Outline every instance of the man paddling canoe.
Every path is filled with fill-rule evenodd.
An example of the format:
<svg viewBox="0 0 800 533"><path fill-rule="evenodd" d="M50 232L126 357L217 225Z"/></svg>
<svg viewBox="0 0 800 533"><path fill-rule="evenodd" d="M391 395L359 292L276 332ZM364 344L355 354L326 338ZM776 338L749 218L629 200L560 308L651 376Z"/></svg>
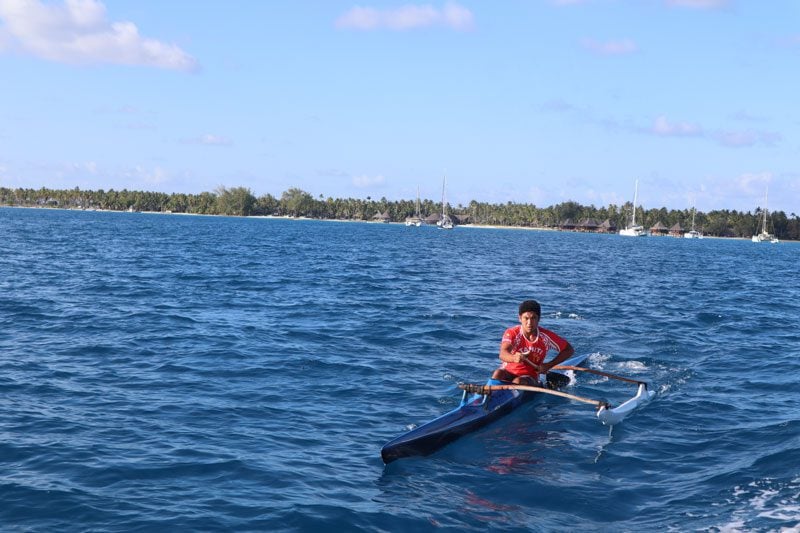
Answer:
<svg viewBox="0 0 800 533"><path fill-rule="evenodd" d="M536 383L540 374L546 375L549 382L566 377L560 374L547 374L551 368L573 356L574 350L570 343L552 331L539 327L541 312L541 305L534 300L525 300L519 306L519 317L520 325L509 328L505 331L501 342L499 355L502 365L492 374L492 379L520 384L530 385ZM544 360L549 350L558 350L558 355L546 364Z"/></svg>
<svg viewBox="0 0 800 533"><path fill-rule="evenodd" d="M520 325L507 329L501 342L500 358L503 362L486 385L461 383L457 386L465 392L458 407L389 441L381 450L381 457L386 464L403 457L428 455L468 433L476 430L507 414L520 405L538 396L556 395L597 407L597 417L603 424L612 425L620 422L631 411L651 398L655 392L648 391L646 383L601 371L580 367L588 355L573 356L574 350L568 342L554 333L538 326L541 314L540 305L532 299L519 305ZM564 371L587 372L638 385L637 395L616 407L611 407L608 402L574 395L557 390L570 382ZM549 349L559 350L553 361L543 362ZM547 389L535 381L540 373L547 375Z"/></svg>

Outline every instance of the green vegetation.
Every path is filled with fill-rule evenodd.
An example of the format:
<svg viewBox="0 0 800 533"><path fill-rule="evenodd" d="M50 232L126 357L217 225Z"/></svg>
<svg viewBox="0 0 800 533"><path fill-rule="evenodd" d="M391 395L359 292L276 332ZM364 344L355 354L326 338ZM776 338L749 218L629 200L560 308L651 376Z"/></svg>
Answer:
<svg viewBox="0 0 800 533"><path fill-rule="evenodd" d="M193 194L104 190L84 191L77 188L68 190L0 188L0 204L14 206L146 211L216 215L257 216L270 215L345 220L371 220L376 213L388 213L391 221L401 222L415 213L415 200L389 201L385 198L348 199L317 198L298 188L288 189L278 199L269 194L256 198L248 188L240 187L229 188L219 187L216 191ZM586 206L570 201L544 208L519 203L494 204L471 201L468 206L456 205L447 210L463 223L520 227L558 227L567 219L578 222L589 218L601 223L607 220L621 229L630 217L631 203L604 207ZM748 238L760 231L761 209L757 208L754 213L724 210L697 212L695 224L705 235ZM687 230L691 225L692 210L644 209L638 206L636 218L646 229L660 222L669 228L677 223ZM800 240L800 217L793 212L789 218L783 211L770 212L770 231L783 240ZM440 213L440 204L425 199L420 205L423 216Z"/></svg>

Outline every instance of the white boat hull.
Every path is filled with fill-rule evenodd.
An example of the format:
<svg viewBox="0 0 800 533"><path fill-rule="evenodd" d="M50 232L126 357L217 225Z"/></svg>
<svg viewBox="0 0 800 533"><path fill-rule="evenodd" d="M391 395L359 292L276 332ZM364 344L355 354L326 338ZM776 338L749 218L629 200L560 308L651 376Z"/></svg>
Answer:
<svg viewBox="0 0 800 533"><path fill-rule="evenodd" d="M597 415L598 419L605 425L614 425L620 422L631 412L651 399L655 396L655 392L649 391L644 383L640 383L638 387L637 394L632 398L615 408L602 407L598 410Z"/></svg>
<svg viewBox="0 0 800 533"><path fill-rule="evenodd" d="M767 242L771 243L776 244L780 242L777 238L768 233L760 233L762 234L752 236L751 240L755 243Z"/></svg>
<svg viewBox="0 0 800 533"><path fill-rule="evenodd" d="M634 226L623 229L619 231L619 235L623 236L634 237L643 237L648 235L642 226Z"/></svg>
<svg viewBox="0 0 800 533"><path fill-rule="evenodd" d="M640 225L636 224L636 209L638 194L638 179L635 182L635 193L634 195L631 224L627 227L619 231L619 235L630 237L643 237L648 235L647 231Z"/></svg>
<svg viewBox="0 0 800 533"><path fill-rule="evenodd" d="M751 240L755 243L768 242L775 244L780 242L776 237L767 232L767 221L768 211L767 207L768 201L768 195L769 194L765 193L765 205L762 211L763 213L762 231L757 235L752 236Z"/></svg>

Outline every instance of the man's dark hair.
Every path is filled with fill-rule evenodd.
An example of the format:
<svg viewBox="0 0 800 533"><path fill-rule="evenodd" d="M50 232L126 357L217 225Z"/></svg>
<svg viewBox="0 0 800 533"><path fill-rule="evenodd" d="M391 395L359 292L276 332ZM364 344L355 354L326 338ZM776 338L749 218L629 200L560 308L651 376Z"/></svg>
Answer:
<svg viewBox="0 0 800 533"><path fill-rule="evenodd" d="M519 316L526 312L531 312L535 313L539 317L541 317L541 306L537 301L533 300L527 300L522 302L519 306Z"/></svg>

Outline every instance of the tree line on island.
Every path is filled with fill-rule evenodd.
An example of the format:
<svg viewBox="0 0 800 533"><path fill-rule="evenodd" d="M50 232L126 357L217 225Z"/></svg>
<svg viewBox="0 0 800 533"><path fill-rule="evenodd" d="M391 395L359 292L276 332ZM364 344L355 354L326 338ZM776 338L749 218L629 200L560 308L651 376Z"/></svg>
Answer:
<svg viewBox="0 0 800 533"><path fill-rule="evenodd" d="M318 197L298 188L289 188L278 198L268 194L257 197L246 187L219 187L213 192L194 194L120 190L81 190L77 188L64 190L46 189L0 188L0 204L9 206L90 209L240 216L280 216L343 220L374 220L377 215L395 222L402 222L416 213L416 200L389 201L385 198L373 199ZM448 206L448 213L469 224L521 227L560 228L566 220L578 221L590 219L608 222L622 229L630 218L632 202L604 207L586 206L571 200L544 208L522 203L493 204L473 200L467 205ZM710 236L747 238L759 232L763 214L762 207L757 207L754 212L731 210L696 211L695 227ZM670 210L663 207L646 209L638 205L635 219L647 228L659 223L669 227L678 224L685 228L691 227L692 209ZM770 230L777 238L784 240L800 240L800 217L794 213L788 216L782 211L769 212ZM430 200L420 200L421 216L441 213L441 204Z"/></svg>

